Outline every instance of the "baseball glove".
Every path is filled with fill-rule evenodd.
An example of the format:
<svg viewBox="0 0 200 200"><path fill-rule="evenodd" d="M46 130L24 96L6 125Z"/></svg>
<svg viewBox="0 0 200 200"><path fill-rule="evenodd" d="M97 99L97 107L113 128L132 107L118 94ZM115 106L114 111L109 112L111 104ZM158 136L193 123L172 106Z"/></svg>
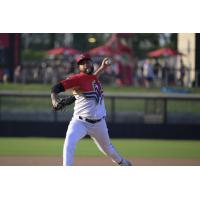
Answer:
<svg viewBox="0 0 200 200"><path fill-rule="evenodd" d="M58 103L56 107L53 107L53 110L56 111L65 111L63 110L67 107L66 106L70 105L75 102L76 98L72 95L65 98L62 98L58 100Z"/></svg>

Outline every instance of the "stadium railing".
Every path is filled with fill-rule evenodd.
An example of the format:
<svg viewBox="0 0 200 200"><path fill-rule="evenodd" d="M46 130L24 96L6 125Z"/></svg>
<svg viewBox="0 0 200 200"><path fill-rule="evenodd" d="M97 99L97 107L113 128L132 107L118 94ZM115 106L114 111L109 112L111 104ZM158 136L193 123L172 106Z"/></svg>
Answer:
<svg viewBox="0 0 200 200"><path fill-rule="evenodd" d="M124 123L128 122L137 123L147 123L164 124L171 123L175 124L177 123L200 124L200 94L186 94L164 93L117 93L105 93L105 102L107 110L107 120L111 122ZM54 112L51 106L50 93L44 93L32 92L26 93L22 92L0 91L0 120L12 120L21 121L25 120L32 121L69 121L73 114L73 105L66 109L66 112ZM70 94L65 94L64 96Z"/></svg>

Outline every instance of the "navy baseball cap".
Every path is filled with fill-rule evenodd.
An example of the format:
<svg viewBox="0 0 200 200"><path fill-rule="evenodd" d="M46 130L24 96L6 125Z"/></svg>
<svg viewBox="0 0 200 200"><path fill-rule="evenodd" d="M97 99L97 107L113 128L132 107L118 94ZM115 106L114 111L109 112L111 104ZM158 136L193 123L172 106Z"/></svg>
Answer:
<svg viewBox="0 0 200 200"><path fill-rule="evenodd" d="M91 57L87 54L80 54L82 55L78 56L76 60L76 61L78 65L81 61L86 60L91 60L92 61Z"/></svg>

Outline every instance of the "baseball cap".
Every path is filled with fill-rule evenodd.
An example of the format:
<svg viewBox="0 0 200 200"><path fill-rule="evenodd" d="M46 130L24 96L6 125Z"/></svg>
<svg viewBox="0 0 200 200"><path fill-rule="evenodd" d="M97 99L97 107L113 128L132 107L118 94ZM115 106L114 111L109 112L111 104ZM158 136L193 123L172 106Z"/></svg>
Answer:
<svg viewBox="0 0 200 200"><path fill-rule="evenodd" d="M77 65L78 64L82 61L85 60L92 60L90 56L87 54L82 54L76 58Z"/></svg>

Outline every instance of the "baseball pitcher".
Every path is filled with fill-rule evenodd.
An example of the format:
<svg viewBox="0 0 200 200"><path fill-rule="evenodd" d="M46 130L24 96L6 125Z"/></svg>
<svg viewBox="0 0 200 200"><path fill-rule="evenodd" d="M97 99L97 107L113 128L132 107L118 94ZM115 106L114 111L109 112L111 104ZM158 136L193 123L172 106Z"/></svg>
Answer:
<svg viewBox="0 0 200 200"><path fill-rule="evenodd" d="M79 67L80 73L73 75L66 79L61 81L57 84L52 87L51 97L53 108L56 110L61 110L67 105L72 104L75 100L74 112L73 116L69 124L64 144L63 153L63 166L69 166L73 165L74 155L76 143L87 135L89 135L93 139L99 150L112 159L112 161L122 166L129 166L133 165L129 161L125 159L116 151L109 138L107 126L105 121L106 113L104 102L103 92L101 84L98 78L99 74L109 65L109 59L105 58L102 62L101 66L94 72L94 68L92 60L88 55L82 54L76 60ZM58 94L72 88L74 96L70 96L68 99L64 99L58 100Z"/></svg>

